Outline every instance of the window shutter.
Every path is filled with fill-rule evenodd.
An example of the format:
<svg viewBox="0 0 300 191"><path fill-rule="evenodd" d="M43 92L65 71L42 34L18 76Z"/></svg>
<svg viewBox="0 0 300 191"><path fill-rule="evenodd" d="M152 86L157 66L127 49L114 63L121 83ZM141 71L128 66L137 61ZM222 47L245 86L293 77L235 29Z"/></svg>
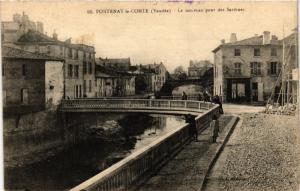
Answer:
<svg viewBox="0 0 300 191"><path fill-rule="evenodd" d="M280 62L278 62L277 73L278 76L282 68L282 63Z"/></svg>
<svg viewBox="0 0 300 191"><path fill-rule="evenodd" d="M267 74L270 75L271 73L271 63L269 62L267 62Z"/></svg>

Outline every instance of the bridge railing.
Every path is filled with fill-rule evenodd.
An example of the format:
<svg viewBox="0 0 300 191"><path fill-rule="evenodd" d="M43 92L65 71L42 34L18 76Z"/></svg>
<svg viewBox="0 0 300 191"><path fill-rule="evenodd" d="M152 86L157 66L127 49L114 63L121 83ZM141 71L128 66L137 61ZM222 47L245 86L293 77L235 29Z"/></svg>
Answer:
<svg viewBox="0 0 300 191"><path fill-rule="evenodd" d="M93 177L77 186L71 189L71 191L105 191L128 190L134 185L135 185L141 176L150 171L156 167L163 161L167 158L175 151L182 147L187 141L191 139L189 131L189 124L186 124L175 130L172 131L156 140L149 145L144 147L137 151ZM202 113L195 118L198 131L200 133L208 127L212 119L213 115L219 116L219 106L214 105L204 113ZM189 103L185 105L195 106L193 102L164 102L160 99L159 102L154 102L154 105L159 104L163 104L170 103L176 104L176 107L182 106L182 104ZM140 102L146 105L150 103L145 101L146 102Z"/></svg>
<svg viewBox="0 0 300 191"><path fill-rule="evenodd" d="M92 109L150 109L173 110L184 110L182 111L190 110L194 111L207 110L213 107L213 104L209 102L196 101L190 100L176 100L154 99L106 99L108 100L102 99L74 99L70 100L63 100L61 104L61 110Z"/></svg>

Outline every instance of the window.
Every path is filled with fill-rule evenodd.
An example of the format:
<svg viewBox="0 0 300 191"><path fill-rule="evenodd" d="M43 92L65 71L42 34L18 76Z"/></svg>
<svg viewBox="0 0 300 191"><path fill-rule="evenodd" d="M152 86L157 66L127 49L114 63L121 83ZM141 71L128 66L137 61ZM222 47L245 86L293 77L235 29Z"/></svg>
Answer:
<svg viewBox="0 0 300 191"><path fill-rule="evenodd" d="M83 74L86 74L87 72L86 62L83 62Z"/></svg>
<svg viewBox="0 0 300 191"><path fill-rule="evenodd" d="M234 63L234 73L237 74L241 74L241 63Z"/></svg>
<svg viewBox="0 0 300 191"><path fill-rule="evenodd" d="M71 58L72 58L72 49L70 48L68 48L68 57Z"/></svg>
<svg viewBox="0 0 300 191"><path fill-rule="evenodd" d="M3 100L3 104L5 107L6 103L6 99L7 95L6 93L6 89L3 89L2 93L3 95L2 94L3 98L2 96Z"/></svg>
<svg viewBox="0 0 300 191"><path fill-rule="evenodd" d="M86 84L87 86L86 80L84 80L83 89L83 97L86 97Z"/></svg>
<svg viewBox="0 0 300 191"><path fill-rule="evenodd" d="M277 73L277 62L271 62L269 67L271 68L269 68L270 72L268 72L272 75L276 75Z"/></svg>
<svg viewBox="0 0 300 191"><path fill-rule="evenodd" d="M5 76L6 74L6 65L3 61L2 66L2 76Z"/></svg>
<svg viewBox="0 0 300 191"><path fill-rule="evenodd" d="M95 86L97 86L97 79L95 79Z"/></svg>
<svg viewBox="0 0 300 191"><path fill-rule="evenodd" d="M79 85L79 97L82 97L82 87L83 86Z"/></svg>
<svg viewBox="0 0 300 191"><path fill-rule="evenodd" d="M89 74L92 74L92 64L93 63L89 62Z"/></svg>
<svg viewBox="0 0 300 191"><path fill-rule="evenodd" d="M254 48L254 56L260 56L260 49L258 48Z"/></svg>
<svg viewBox="0 0 300 191"><path fill-rule="evenodd" d="M271 56L277 56L277 49L275 48L271 48Z"/></svg>
<svg viewBox="0 0 300 191"><path fill-rule="evenodd" d="M35 52L38 53L39 52L39 48L37 44L35 47ZM49 51L49 50L48 49L48 51Z"/></svg>
<svg viewBox="0 0 300 191"><path fill-rule="evenodd" d="M83 52L83 59L86 59L86 54L87 53Z"/></svg>
<svg viewBox="0 0 300 191"><path fill-rule="evenodd" d="M47 54L50 54L51 52L51 47L49 46L47 46Z"/></svg>
<svg viewBox="0 0 300 191"><path fill-rule="evenodd" d="M74 55L75 59L78 59L78 50L75 50L75 54Z"/></svg>
<svg viewBox="0 0 300 191"><path fill-rule="evenodd" d="M254 75L261 75L261 63L257 62L251 62L251 74Z"/></svg>
<svg viewBox="0 0 300 191"><path fill-rule="evenodd" d="M80 66L76 65L74 67L74 76L78 78L79 76L79 67Z"/></svg>
<svg viewBox="0 0 300 191"><path fill-rule="evenodd" d="M68 67L68 76L71 77L73 76L73 65L69 64Z"/></svg>
<svg viewBox="0 0 300 191"><path fill-rule="evenodd" d="M28 104L28 89L22 88L21 91L21 103L24 104Z"/></svg>
<svg viewBox="0 0 300 191"><path fill-rule="evenodd" d="M92 82L93 81L89 80L89 92L93 91L92 90Z"/></svg>
<svg viewBox="0 0 300 191"><path fill-rule="evenodd" d="M23 64L22 67L22 75L25 76L26 76L27 72L27 68L26 64Z"/></svg>
<svg viewBox="0 0 300 191"><path fill-rule="evenodd" d="M60 46L60 55L63 56L63 48L64 47Z"/></svg>
<svg viewBox="0 0 300 191"><path fill-rule="evenodd" d="M241 50L239 49L234 49L234 56L241 56Z"/></svg>
<svg viewBox="0 0 300 191"><path fill-rule="evenodd" d="M75 96L77 99L78 95L78 86L76 84L75 89Z"/></svg>
<svg viewBox="0 0 300 191"><path fill-rule="evenodd" d="M91 53L89 53L89 59L91 59Z"/></svg>

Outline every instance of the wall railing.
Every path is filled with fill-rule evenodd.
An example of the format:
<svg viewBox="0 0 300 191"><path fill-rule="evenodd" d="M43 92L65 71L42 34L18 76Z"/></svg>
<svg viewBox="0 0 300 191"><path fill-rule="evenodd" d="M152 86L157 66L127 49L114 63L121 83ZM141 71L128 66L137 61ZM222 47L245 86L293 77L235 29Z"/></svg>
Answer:
<svg viewBox="0 0 300 191"><path fill-rule="evenodd" d="M71 112L82 111L82 112L87 111L97 111L113 109L122 110L153 110L172 111L177 111L180 115L180 111L202 112L211 108L215 105L209 102L196 101L192 100L177 100L155 99L73 99L71 100L63 100L60 107L61 111L67 111Z"/></svg>
<svg viewBox="0 0 300 191"><path fill-rule="evenodd" d="M182 147L185 143L191 139L189 131L189 124L185 124L177 129L168 133L165 135L159 138L147 146L143 147L100 173L71 189L71 191L110 191L129 190L139 179L141 177L153 169L157 166L175 151ZM153 108L151 107L158 108L162 107L167 108L174 108L183 107L192 109L199 112L199 115L195 118L198 131L199 134L208 127L212 119L213 115L219 116L219 107L210 103L206 103L191 101L158 100L115 100L111 102L93 101L88 100L84 103L89 104L89 107L117 107L130 108L134 107ZM68 100L62 103L66 108L83 107L83 102L75 100ZM206 112L203 112L204 108Z"/></svg>

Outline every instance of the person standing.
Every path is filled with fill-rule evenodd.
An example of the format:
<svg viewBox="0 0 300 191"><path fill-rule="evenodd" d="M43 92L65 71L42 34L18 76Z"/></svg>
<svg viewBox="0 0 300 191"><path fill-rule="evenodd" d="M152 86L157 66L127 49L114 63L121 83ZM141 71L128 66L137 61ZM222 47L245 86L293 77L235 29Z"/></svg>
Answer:
<svg viewBox="0 0 300 191"><path fill-rule="evenodd" d="M216 115L213 115L213 118L210 124L211 134L211 139L212 143L216 143L217 138L219 133L219 123Z"/></svg>
<svg viewBox="0 0 300 191"><path fill-rule="evenodd" d="M189 114L185 116L185 120L187 124L188 122L189 126L189 133L191 138L195 141L199 140L198 139L198 133L196 125L195 116L193 116L190 114Z"/></svg>
<svg viewBox="0 0 300 191"><path fill-rule="evenodd" d="M187 100L187 96L185 92L183 90L182 96L182 100Z"/></svg>

